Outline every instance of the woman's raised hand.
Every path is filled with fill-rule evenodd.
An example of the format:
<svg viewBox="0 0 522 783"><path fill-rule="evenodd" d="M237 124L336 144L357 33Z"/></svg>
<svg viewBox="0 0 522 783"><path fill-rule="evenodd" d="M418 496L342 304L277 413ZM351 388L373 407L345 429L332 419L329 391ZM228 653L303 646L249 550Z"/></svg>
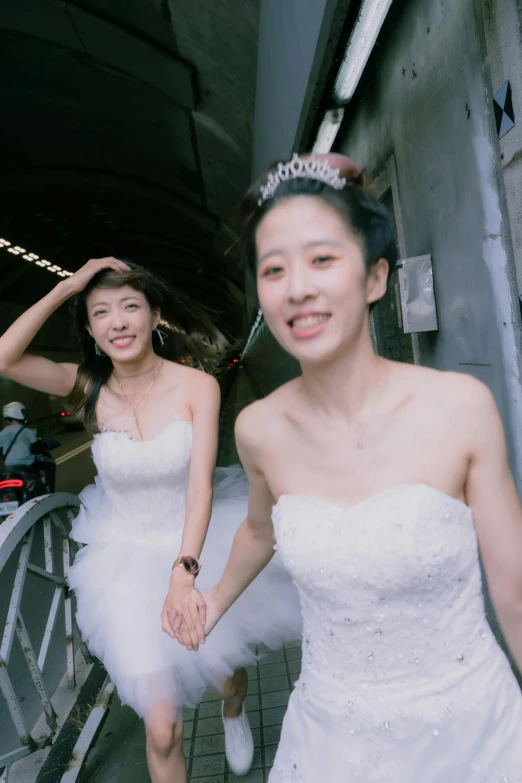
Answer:
<svg viewBox="0 0 522 783"><path fill-rule="evenodd" d="M104 257L106 258L91 259L70 277L61 282L66 284L67 289L71 296L81 292L95 275L104 269L112 269L118 272L129 271L129 266L124 262L112 257Z"/></svg>

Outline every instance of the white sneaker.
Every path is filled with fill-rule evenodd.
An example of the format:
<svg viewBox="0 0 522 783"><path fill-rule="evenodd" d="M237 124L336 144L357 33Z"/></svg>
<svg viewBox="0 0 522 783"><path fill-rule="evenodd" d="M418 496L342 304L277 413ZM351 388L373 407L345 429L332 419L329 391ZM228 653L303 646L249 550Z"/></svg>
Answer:
<svg viewBox="0 0 522 783"><path fill-rule="evenodd" d="M246 775L252 766L254 754L254 745L252 733L244 706L241 713L237 718L229 719L224 716L224 706L222 706L222 716L225 734L225 755L231 770L234 774L239 776Z"/></svg>

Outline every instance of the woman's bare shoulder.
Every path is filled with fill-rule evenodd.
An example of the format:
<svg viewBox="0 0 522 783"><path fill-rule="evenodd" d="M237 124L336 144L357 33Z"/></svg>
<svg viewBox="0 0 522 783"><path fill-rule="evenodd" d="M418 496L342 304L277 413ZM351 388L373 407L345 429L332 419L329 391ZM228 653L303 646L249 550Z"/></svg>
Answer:
<svg viewBox="0 0 522 783"><path fill-rule="evenodd" d="M257 400L244 408L237 417L235 425L235 431L236 437L240 442L245 444L254 443L259 446L266 438L272 439L275 433L280 432L281 425L285 419L287 410L297 384L297 378L286 383L265 397Z"/></svg>
<svg viewBox="0 0 522 783"><path fill-rule="evenodd" d="M205 393L205 391L211 393L219 390L219 384L216 378L212 375L200 369L172 361L164 360L164 370L167 376L176 381L182 380L189 385L193 390Z"/></svg>
<svg viewBox="0 0 522 783"><path fill-rule="evenodd" d="M469 374L464 372L438 370L426 367L412 366L410 370L419 384L428 391L434 394L441 394L448 395L448 401L459 402L463 400L471 403L483 401L485 397L491 394L486 384Z"/></svg>
<svg viewBox="0 0 522 783"><path fill-rule="evenodd" d="M402 364L396 366L396 376L400 382L413 393L419 402L434 416L438 415L456 417L463 416L463 421L475 418L488 410L494 410L496 406L493 396L487 385L468 373L452 371L444 371L431 368Z"/></svg>

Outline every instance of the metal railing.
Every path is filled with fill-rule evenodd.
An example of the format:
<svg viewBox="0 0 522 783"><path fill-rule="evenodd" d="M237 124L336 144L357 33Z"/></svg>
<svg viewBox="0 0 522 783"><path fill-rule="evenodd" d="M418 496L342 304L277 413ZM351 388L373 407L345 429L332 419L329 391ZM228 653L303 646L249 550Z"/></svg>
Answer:
<svg viewBox="0 0 522 783"><path fill-rule="evenodd" d="M66 674L69 689L75 688L75 636L85 658L89 661L89 654L79 637L75 624L71 597L67 585L72 552L69 537L72 521L76 515L80 504L78 497L68 493L58 493L30 500L0 525L0 578L13 584L0 646L0 688L11 720L18 738L17 747L2 750L0 757L0 769L50 743L56 728L56 717L43 673L50 656L56 669L56 655L49 656L49 651L57 645L66 652L63 658L58 656L62 670L53 673L55 680ZM47 733L36 740L31 736L30 713L35 717L44 714L48 729ZM31 697L21 699L17 693L23 682L26 692L29 678L34 686ZM16 636L20 646L15 657L16 672L9 671ZM42 610L40 605L34 609L36 599L42 604L44 593L49 605ZM34 576L41 582L42 591L34 590ZM31 594L27 595L27 575L33 586ZM30 711L26 703L32 698L33 703ZM15 572L12 582L11 571Z"/></svg>

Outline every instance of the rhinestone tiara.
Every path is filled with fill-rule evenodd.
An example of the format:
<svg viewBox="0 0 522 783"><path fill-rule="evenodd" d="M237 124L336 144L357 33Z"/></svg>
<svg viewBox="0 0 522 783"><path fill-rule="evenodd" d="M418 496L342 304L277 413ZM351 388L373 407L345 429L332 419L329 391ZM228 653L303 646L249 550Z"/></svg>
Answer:
<svg viewBox="0 0 522 783"><path fill-rule="evenodd" d="M331 168L327 160L320 161L312 157L304 159L295 152L290 162L277 164L277 171L269 173L266 183L260 189L260 197L257 205L261 205L267 200L273 197L278 187L281 182L301 178L311 179L323 182L336 190L342 190L346 184L346 179L340 176L340 170Z"/></svg>

